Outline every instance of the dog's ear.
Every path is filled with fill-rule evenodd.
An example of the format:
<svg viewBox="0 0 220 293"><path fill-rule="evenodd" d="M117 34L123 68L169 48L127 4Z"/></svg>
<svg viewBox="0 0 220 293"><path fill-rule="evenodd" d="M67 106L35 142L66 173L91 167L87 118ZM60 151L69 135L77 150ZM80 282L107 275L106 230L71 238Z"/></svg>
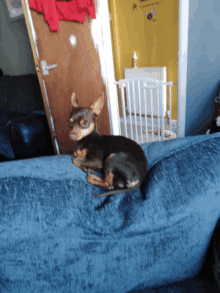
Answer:
<svg viewBox="0 0 220 293"><path fill-rule="evenodd" d="M73 92L71 96L71 101L72 105L74 108L78 108L79 106L76 98L76 94Z"/></svg>
<svg viewBox="0 0 220 293"><path fill-rule="evenodd" d="M91 107L90 107L93 113L97 115L99 115L101 112L103 108L104 104L104 94L105 93L101 92L97 101L93 103Z"/></svg>

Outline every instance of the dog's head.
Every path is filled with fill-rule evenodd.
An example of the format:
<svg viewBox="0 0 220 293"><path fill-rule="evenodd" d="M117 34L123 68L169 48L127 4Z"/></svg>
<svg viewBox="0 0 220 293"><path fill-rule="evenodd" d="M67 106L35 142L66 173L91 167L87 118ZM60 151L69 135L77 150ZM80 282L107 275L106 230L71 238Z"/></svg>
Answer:
<svg viewBox="0 0 220 293"><path fill-rule="evenodd" d="M101 112L104 105L104 92L100 93L99 98L92 104L90 108L84 108L79 106L76 97L75 93L73 93L71 97L71 101L73 108L70 115L69 123L71 130L69 135L72 140L77 141L78 141L87 136L91 133L96 129L96 118Z"/></svg>

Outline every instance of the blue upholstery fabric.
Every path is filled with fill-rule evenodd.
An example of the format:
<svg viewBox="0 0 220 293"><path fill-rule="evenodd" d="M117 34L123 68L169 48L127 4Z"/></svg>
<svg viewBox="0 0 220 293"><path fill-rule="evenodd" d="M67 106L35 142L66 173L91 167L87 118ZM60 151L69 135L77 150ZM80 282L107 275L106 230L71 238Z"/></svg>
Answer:
<svg viewBox="0 0 220 293"><path fill-rule="evenodd" d="M54 156L3 163L0 166L0 292L58 292L86 292L103 293L137 292L142 289L167 284L194 276L200 269L211 237L220 214L220 133L210 135L191 137L142 145L149 162L149 169L145 184L146 200L142 199L140 190L130 193L114 195L101 209L97 209L106 198L93 198L92 193L100 193L101 189L87 184L85 173L73 165L71 156Z"/></svg>

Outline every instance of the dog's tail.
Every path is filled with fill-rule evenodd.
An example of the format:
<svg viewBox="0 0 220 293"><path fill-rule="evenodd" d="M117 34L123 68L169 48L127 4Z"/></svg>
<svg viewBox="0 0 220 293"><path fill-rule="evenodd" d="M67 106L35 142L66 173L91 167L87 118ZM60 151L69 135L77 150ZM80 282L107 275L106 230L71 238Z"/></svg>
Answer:
<svg viewBox="0 0 220 293"><path fill-rule="evenodd" d="M107 191L101 194L93 194L94 197L99 197L108 196L118 193L122 193L131 192L141 187L141 184L138 185L134 187L123 189L119 189Z"/></svg>

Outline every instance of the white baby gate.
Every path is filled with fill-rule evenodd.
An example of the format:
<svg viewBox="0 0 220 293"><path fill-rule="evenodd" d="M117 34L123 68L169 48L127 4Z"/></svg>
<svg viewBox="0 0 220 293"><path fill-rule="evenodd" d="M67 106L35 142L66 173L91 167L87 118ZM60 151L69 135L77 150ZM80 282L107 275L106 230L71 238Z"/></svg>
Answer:
<svg viewBox="0 0 220 293"><path fill-rule="evenodd" d="M177 121L172 119L172 92L174 84L173 82L167 82L151 78L143 78L135 77L137 78L123 79L115 82L119 89L118 90L121 102L122 113L123 117L120 118L120 134L135 140L139 144L150 141L171 139L177 137ZM167 95L169 100L169 108L167 111ZM168 92L168 94L163 94Z"/></svg>
<svg viewBox="0 0 220 293"><path fill-rule="evenodd" d="M124 73L125 79L137 79L152 78L157 80L166 82L167 80L167 74L166 67L140 67L138 68L124 68ZM141 104L141 112L139 113L138 100L139 99L134 99L132 98L133 94L133 91L130 92L131 98L130 100L131 104L131 108L132 110L134 106L133 104L133 100L137 101L136 102L136 106L137 114L144 114L145 114L144 109L144 102L142 99ZM162 86L161 97L161 103L163 103L164 107L164 116L166 113L167 100L166 95L166 86ZM153 116L157 115L157 104L156 91L154 88L152 92L153 96L153 100L152 102L153 110ZM150 99L147 99L147 101L148 115L151 115L150 109L151 107L150 103ZM143 85L141 82L140 86L141 92L142 90L141 94L143 97ZM135 86L136 96L138 95L138 88L139 87ZM149 94L149 89L147 89L147 90Z"/></svg>

